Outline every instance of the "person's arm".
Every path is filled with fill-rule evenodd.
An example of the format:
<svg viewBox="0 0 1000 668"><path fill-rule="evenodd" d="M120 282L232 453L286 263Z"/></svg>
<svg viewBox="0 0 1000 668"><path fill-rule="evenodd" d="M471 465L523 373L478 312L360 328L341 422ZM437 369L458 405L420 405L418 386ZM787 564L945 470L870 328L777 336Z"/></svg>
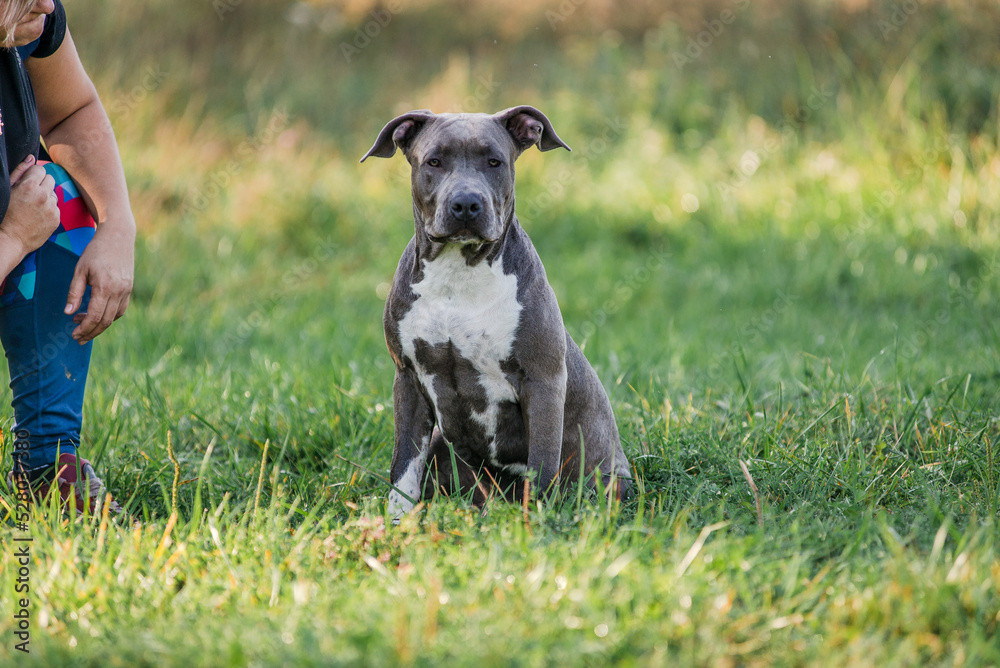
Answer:
<svg viewBox="0 0 1000 668"><path fill-rule="evenodd" d="M96 234L80 258L67 298L66 314L79 310L86 286L91 285L91 296L86 317L77 316L78 326L72 334L81 344L93 339L124 313L128 305L133 282L136 225L130 206L125 178L116 140L107 115L93 84L83 67L68 29L64 41L56 52L45 58L29 58L25 63L34 88L41 133L50 156L72 176L98 223Z"/></svg>
<svg viewBox="0 0 1000 668"><path fill-rule="evenodd" d="M58 227L60 221L57 200L54 191L54 180L43 168L36 165L34 156L28 156L10 175L11 195L7 210L0 222L0 282L8 275L28 253L40 247Z"/></svg>
<svg viewBox="0 0 1000 668"><path fill-rule="evenodd" d="M0 226L0 275L6 277L21 261L26 253L31 251L25 251L24 246L20 241L10 237Z"/></svg>

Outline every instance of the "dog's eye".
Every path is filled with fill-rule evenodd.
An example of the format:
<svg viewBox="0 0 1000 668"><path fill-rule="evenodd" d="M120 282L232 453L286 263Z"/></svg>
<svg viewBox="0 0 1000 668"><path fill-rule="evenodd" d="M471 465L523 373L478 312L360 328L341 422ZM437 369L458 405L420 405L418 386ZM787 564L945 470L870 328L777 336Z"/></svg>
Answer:
<svg viewBox="0 0 1000 668"><path fill-rule="evenodd" d="M432 158L427 161L427 165L431 167L440 167L441 163L440 159L434 158Z"/></svg>
<svg viewBox="0 0 1000 668"><path fill-rule="evenodd" d="M501 161L497 159L490 159L487 164L491 167L498 167L501 165Z"/></svg>

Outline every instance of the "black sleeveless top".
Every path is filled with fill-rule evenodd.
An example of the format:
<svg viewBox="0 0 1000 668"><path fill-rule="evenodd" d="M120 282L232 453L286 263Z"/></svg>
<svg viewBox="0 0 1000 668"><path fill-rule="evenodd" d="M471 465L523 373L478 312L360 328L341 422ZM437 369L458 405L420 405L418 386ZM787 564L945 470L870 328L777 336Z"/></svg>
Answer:
<svg viewBox="0 0 1000 668"><path fill-rule="evenodd" d="M4 150L0 151L4 177L0 179L0 220L5 216L10 200L9 172L29 155L39 158L40 136L34 92L23 62L29 57L46 57L52 55L61 45L65 37L66 29L65 11L60 0L55 0L55 10L46 17L44 31L40 38L25 46L14 48L0 48L0 138Z"/></svg>

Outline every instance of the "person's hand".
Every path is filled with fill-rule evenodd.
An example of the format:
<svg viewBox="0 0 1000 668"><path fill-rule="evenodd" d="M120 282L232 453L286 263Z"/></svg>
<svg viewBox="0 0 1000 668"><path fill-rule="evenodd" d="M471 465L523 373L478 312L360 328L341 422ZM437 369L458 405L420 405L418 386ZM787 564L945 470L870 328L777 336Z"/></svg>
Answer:
<svg viewBox="0 0 1000 668"><path fill-rule="evenodd" d="M22 256L40 247L58 227L60 220L57 196L54 191L55 183L53 177L47 174L44 168L36 164L35 156L29 156L10 174L11 192L10 200L6 214L0 224L0 234L5 235L7 243L19 244Z"/></svg>
<svg viewBox="0 0 1000 668"><path fill-rule="evenodd" d="M87 343L107 329L113 321L121 317L127 309L133 284L135 227L133 220L99 223L95 235L79 258L67 297L66 314L74 314L80 307L86 287L91 285L91 294L87 312L75 314L74 322L78 325L71 334L81 345Z"/></svg>

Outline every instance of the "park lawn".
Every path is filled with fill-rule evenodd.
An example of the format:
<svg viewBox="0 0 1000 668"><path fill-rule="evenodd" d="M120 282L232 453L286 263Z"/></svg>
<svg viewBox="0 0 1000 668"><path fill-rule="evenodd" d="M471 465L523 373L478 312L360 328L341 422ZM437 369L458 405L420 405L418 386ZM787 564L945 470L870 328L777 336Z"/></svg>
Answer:
<svg viewBox="0 0 1000 668"><path fill-rule="evenodd" d="M461 499L435 499L393 528L384 522L392 439L392 365L382 339L380 311L396 262L413 230L404 160L356 162L392 112L365 98L359 81L385 64L374 44L340 79L344 107L363 110L338 134L314 111L303 83L280 88L267 67L244 89L250 108L234 114L233 90L178 106L186 85L183 47L96 77L114 118L140 224L135 292L128 316L97 340L87 402L84 447L114 493L142 522L135 526L35 512L25 533L8 521L0 530L0 664L73 666L424 665L1000 666L1000 423L1000 151L994 130L960 131L907 67L910 95L884 95L892 76L853 89L838 79L839 94L768 116L663 69L667 58L605 34L552 57L539 82L494 64L448 60L436 81L416 81L405 94L462 102L483 86L477 67L498 77L497 89L479 99L486 110L526 101L544 108L574 152L525 153L518 166L518 208L559 298L565 321L607 387L638 482L638 497L620 505L577 491L523 508L496 502L480 512ZM30 535L30 655L15 650L17 548ZM88 63L109 58L80 36L110 30L112 18L81 17L75 32ZM257 16L247 3L218 27L222 35ZM684 85L685 100L660 108L660 91ZM7 467L12 440L6 415L3 445ZM807 93L819 68L796 83Z"/></svg>

